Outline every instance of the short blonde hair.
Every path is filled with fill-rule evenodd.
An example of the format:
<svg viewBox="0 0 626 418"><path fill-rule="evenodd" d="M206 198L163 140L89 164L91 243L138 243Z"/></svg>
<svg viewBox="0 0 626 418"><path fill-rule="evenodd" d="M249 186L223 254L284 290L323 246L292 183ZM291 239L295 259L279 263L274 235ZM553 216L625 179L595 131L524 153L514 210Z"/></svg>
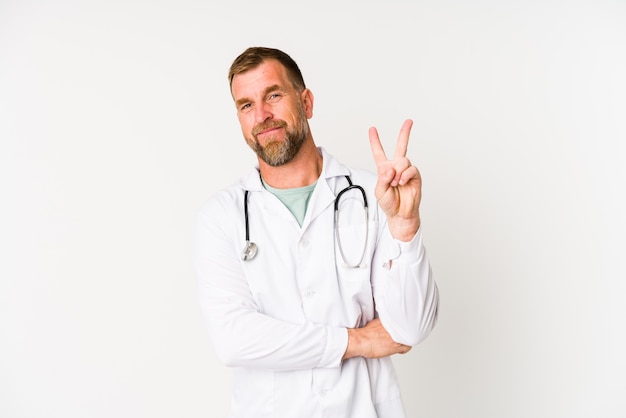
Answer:
<svg viewBox="0 0 626 418"><path fill-rule="evenodd" d="M243 52L233 61L228 74L229 84L232 89L232 82L235 75L240 74L257 67L267 60L274 59L281 63L287 71L287 76L294 87L299 91L305 90L306 86L302 74L297 64L289 55L278 49L263 47L250 47Z"/></svg>

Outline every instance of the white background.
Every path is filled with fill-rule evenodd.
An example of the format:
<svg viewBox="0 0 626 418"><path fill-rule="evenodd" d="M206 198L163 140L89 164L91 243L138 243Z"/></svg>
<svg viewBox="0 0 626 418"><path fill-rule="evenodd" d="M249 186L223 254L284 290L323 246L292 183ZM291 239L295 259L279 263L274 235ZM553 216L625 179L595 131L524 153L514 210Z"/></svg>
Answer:
<svg viewBox="0 0 626 418"><path fill-rule="evenodd" d="M255 160L241 137L225 76L232 59L250 45L280 47L297 60L317 101L312 126L315 140L347 164L374 169L367 138L368 126L378 126L386 149L392 149L403 119L414 118L409 155L424 177L423 220L425 239L441 294L440 322L429 338L405 356L395 358L410 418L626 417L626 271L625 267L626 5L622 0L520 1L345 1L298 3L294 1L56 1L0 0L0 418L226 417L232 373L216 360L199 315L192 261L195 214L201 202L248 170Z"/></svg>

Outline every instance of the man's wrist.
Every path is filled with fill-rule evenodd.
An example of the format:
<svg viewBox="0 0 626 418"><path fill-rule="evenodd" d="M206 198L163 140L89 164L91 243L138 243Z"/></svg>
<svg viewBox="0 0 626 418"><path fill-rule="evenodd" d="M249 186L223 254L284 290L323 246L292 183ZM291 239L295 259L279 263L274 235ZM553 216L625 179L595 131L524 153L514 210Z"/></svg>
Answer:
<svg viewBox="0 0 626 418"><path fill-rule="evenodd" d="M359 332L359 328L347 328L348 336L348 341L347 345L346 350L342 358L344 360L354 357L360 356L359 349L360 341Z"/></svg>
<svg viewBox="0 0 626 418"><path fill-rule="evenodd" d="M419 216L414 219L388 219L388 227L392 237L399 241L406 242L410 242L414 237L421 225L421 222Z"/></svg>

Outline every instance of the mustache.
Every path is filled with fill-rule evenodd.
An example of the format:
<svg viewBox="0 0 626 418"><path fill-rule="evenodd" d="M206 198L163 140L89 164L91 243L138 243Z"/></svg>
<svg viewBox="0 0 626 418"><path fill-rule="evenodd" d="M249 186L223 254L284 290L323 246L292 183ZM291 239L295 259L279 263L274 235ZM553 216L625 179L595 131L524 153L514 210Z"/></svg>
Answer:
<svg viewBox="0 0 626 418"><path fill-rule="evenodd" d="M252 131L252 135L256 136L258 134L266 130L278 128L285 128L287 127L287 123L285 121L281 120L271 120L269 121L263 122L255 126Z"/></svg>

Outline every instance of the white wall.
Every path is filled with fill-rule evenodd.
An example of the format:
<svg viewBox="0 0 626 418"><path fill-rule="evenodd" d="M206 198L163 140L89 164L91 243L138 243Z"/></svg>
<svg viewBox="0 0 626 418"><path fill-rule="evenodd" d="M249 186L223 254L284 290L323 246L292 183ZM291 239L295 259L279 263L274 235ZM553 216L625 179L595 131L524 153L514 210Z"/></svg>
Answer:
<svg viewBox="0 0 626 418"><path fill-rule="evenodd" d="M424 175L423 220L426 240L441 294L440 322L427 341L396 360L409 416L439 418L529 418L626 417L626 293L624 197L626 121L626 5L622 0L436 1L265 2L0 0L0 418L224 417L228 408L230 371L217 362L202 325L196 298L192 258L194 212L209 195L247 171L254 160L241 137L225 76L232 59L250 44L280 47L297 59L317 100L312 127L317 142L348 163L373 169L366 128L376 124L390 149L404 118L415 119L409 153Z"/></svg>

